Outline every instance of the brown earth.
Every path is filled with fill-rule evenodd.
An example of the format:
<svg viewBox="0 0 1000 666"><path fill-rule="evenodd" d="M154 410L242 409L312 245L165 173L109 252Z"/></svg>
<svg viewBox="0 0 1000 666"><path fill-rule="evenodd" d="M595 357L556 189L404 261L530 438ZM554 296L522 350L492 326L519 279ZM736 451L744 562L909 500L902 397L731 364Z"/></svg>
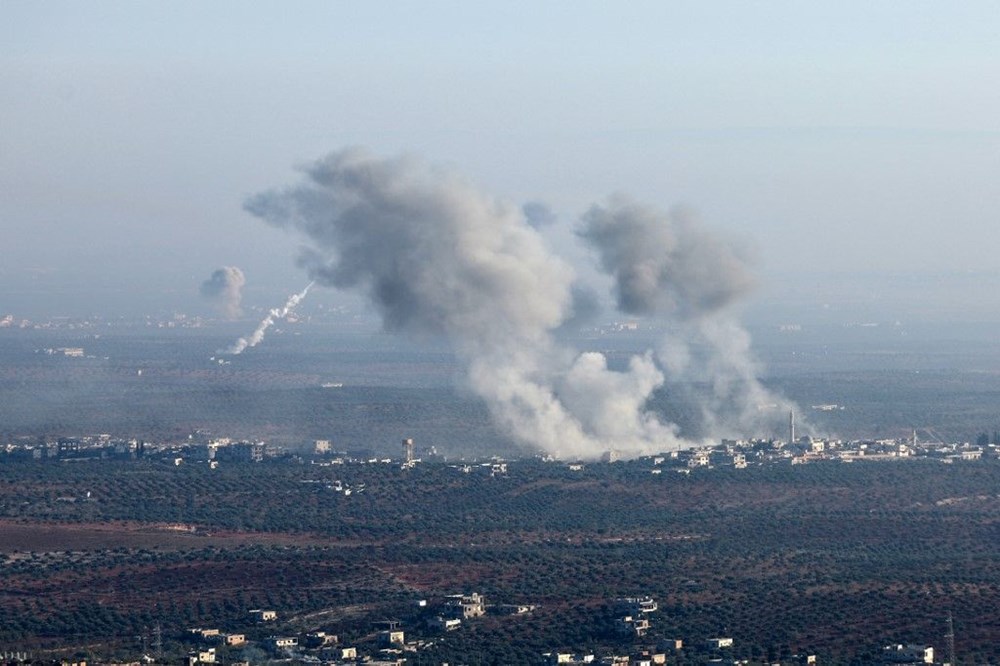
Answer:
<svg viewBox="0 0 1000 666"><path fill-rule="evenodd" d="M145 524L122 522L82 523L29 523L0 519L0 553L102 550L118 548L180 550L213 546L221 547L256 544L267 545L334 545L330 540L306 534L280 534L222 531L205 532L186 525Z"/></svg>

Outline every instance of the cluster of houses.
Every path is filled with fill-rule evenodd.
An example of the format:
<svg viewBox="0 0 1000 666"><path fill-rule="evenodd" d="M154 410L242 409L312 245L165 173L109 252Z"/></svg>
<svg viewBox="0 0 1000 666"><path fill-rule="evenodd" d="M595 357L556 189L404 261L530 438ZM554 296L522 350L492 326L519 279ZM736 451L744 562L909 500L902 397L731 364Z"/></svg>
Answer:
<svg viewBox="0 0 1000 666"><path fill-rule="evenodd" d="M657 475L667 468L686 473L697 468L730 467L742 469L752 465L789 463L794 465L826 460L843 462L918 459L932 459L947 463L979 460L983 458L1000 458L1000 444L942 443L920 443L915 436L904 439L850 440L821 439L804 436L793 442L770 440L735 440L723 439L718 445L681 450L642 459L652 463L652 472ZM614 451L604 459L614 458Z"/></svg>
<svg viewBox="0 0 1000 666"><path fill-rule="evenodd" d="M616 600L615 605L617 611L616 628L618 633L630 637L644 637L650 628L649 614L655 612L658 608L656 602L651 597L620 598Z"/></svg>
<svg viewBox="0 0 1000 666"><path fill-rule="evenodd" d="M384 620L375 623L375 633L359 642L365 647L342 645L337 635L316 631L303 635L275 633L253 643L254 647L263 649L275 659L295 659L331 665L350 664L364 664L368 666L400 666L407 661L407 656L435 645L436 639L409 639L398 620ZM486 598L478 592L446 596L439 603L429 604L425 599L416 603L423 611L425 627L432 633L442 633L457 629L465 622L484 616L487 612ZM187 666L222 663L218 652L223 648L237 648L251 645L246 633L226 633L214 628L193 628L188 631L188 638L196 644L187 656ZM248 612L248 620L258 628L271 624L277 625L278 615L274 610L255 609ZM536 606L523 604L519 605L500 605L490 608L491 612L513 615L530 613ZM227 664L244 664L227 660Z"/></svg>
<svg viewBox="0 0 1000 666"><path fill-rule="evenodd" d="M266 661L289 661L295 663L315 663L327 666L405 666L411 653L434 646L433 640L408 640L398 621L389 620L376 623L376 647L361 652L358 647L342 645L337 636L319 630L301 636L273 634L253 645L266 651ZM668 653L678 654L684 646L681 640L661 641L657 648L639 648L627 654L610 654L599 657L589 654L555 651L541 654L538 664L593 664L597 666L651 666L667 663ZM224 652L223 648L238 648L252 645L245 633L228 633L212 628L193 628L188 630L188 639L196 645L188 652L185 663L189 666L224 663L228 666L248 666L259 661L232 659L233 652ZM424 600L417 604L431 612L428 628L444 631L458 628L464 620L473 620L487 614L485 596L475 592L448 596L431 611ZM621 620L641 618L648 625L647 616L657 610L657 603L651 597L618 598L614 605L616 611L622 613ZM273 610L255 609L248 612L248 619L259 626L277 622L278 614ZM489 608L490 612L512 615L531 613L536 607L531 605L499 605ZM713 638L706 642L705 648L717 651L733 647L733 638ZM900 647L893 664L909 663L898 659L899 655L915 653L913 646ZM815 658L794 662L803 665L815 663ZM64 662L61 666L86 666L85 663L68 664ZM143 661L147 664L157 661L147 657ZM140 662L126 666L144 666Z"/></svg>
<svg viewBox="0 0 1000 666"><path fill-rule="evenodd" d="M640 649L629 655L608 654L600 657L590 654L552 651L541 655L541 662L547 666L591 664L595 666L651 666L668 663L668 655L675 655L682 650L684 644L679 640L664 641L655 648ZM882 666L923 666L936 664L933 647L914 644L893 644L883 647L873 663ZM750 660L729 658L725 656L728 650L734 646L734 640L730 637L716 637L706 640L704 649L710 656L706 657L708 663L723 664L734 666L749 666ZM815 654L799 654L782 661L771 663L767 666L815 666L818 662Z"/></svg>
<svg viewBox="0 0 1000 666"><path fill-rule="evenodd" d="M577 653L566 651L553 651L540 654L540 662L547 666L592 664L596 666L651 666L668 663L668 657L673 662L685 647L681 639L660 639L655 646L639 647L628 654L605 654L600 656L590 653ZM650 596L617 598L611 606L614 612L616 632L624 638L641 639L650 629L650 616L658 610L657 602ZM921 666L935 663L933 647L913 644L892 644L882 648L874 663L889 666ZM734 638L727 636L715 636L686 651L700 654L707 663L746 666L750 664L749 660L733 658L732 651L735 645ZM816 654L796 654L781 662L771 663L767 666L814 666L818 663Z"/></svg>
<svg viewBox="0 0 1000 666"><path fill-rule="evenodd" d="M303 649L311 651L315 660L333 664L354 664L358 658L357 648L339 645L338 636L319 631L301 636L274 634L256 644L275 656ZM250 644L245 633L226 633L214 628L193 628L188 631L189 638L197 644L196 648L188 652L186 659L187 666L221 663L218 652L220 647L233 648L245 647ZM275 623L278 618L276 611L263 609L253 609L248 612L248 617L251 622L258 624ZM249 666L249 662L226 660L228 666ZM402 663L397 660L389 663Z"/></svg>
<svg viewBox="0 0 1000 666"><path fill-rule="evenodd" d="M648 650L639 650L635 654L625 655L610 654L598 658L591 654L579 654L558 652L544 653L542 662L547 666L589 664L596 666L650 666L667 663L667 653Z"/></svg>
<svg viewBox="0 0 1000 666"><path fill-rule="evenodd" d="M320 631L299 635L272 633L262 640L250 641L245 633L227 633L214 628L192 628L187 631L188 642L193 645L185 660L187 666L224 663L228 666L245 666L265 662L313 663L325 666L404 666L415 653L433 646L437 640L408 640L399 620L386 620L375 623L373 634L360 640L365 648L342 644L336 635ZM600 655L556 650L540 654L537 663L547 666L591 664L595 666L652 666L676 662L683 651L688 652L686 659L698 654L699 663L724 664L734 666L749 666L750 660L734 658L732 651L736 641L731 637L717 635L688 649L680 639L660 639L655 646L636 641L637 647L625 653L611 653ZM529 605L498 605L487 608L485 597L477 592L447 596L431 606L427 601L416 602L424 612L428 628L446 632L490 612L512 615L529 613L536 607ZM649 617L659 609L656 601L650 596L617 598L612 605L618 629L625 638L636 639L644 636L649 627ZM934 648L926 645L892 644L884 647L871 663L887 666L920 666L936 664ZM255 609L248 612L248 622L254 625L253 633L260 635L267 626L278 626L278 614L273 610ZM818 662L814 654L799 654L767 666L815 666ZM6 663L25 663L26 655L7 655ZM139 662L121 666L144 666L159 661L147 656ZM265 651L250 655L238 649L251 646ZM59 666L86 666L85 662L63 663Z"/></svg>

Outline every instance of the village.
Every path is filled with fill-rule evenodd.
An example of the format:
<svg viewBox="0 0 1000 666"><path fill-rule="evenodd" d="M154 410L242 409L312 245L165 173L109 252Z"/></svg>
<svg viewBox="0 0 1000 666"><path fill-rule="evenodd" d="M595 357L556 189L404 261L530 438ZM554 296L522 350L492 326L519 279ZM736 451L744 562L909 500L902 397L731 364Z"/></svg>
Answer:
<svg viewBox="0 0 1000 666"><path fill-rule="evenodd" d="M492 474L507 473L506 460L496 455L485 459L459 457L455 458L440 454L434 446L424 447L418 454L413 438L403 439L401 456L385 455L385 448L337 450L330 440L315 440L297 447L275 446L261 440L239 440L227 437L216 437L199 431L180 441L151 442L108 434L67 436L55 438L15 437L0 445L0 456L14 459L46 461L119 460L151 459L173 464L206 464L213 468L226 463L263 462L330 465L359 464L397 464L407 468L423 462L449 464L465 472L484 467ZM536 459L555 464L563 464L573 471L582 470L587 464L629 462L648 466L651 474L673 471L687 473L693 470L726 467L742 469L752 465L799 464L826 461L848 463L932 459L946 464L1000 458L1000 434L981 434L975 443L968 442L920 441L916 429L909 437L847 440L795 435L793 422L787 439L721 439L718 443L646 455L614 450L605 451L599 461L563 460L546 453L523 456L515 460Z"/></svg>
<svg viewBox="0 0 1000 666"><path fill-rule="evenodd" d="M422 619L409 628L397 619L374 622L368 635L350 644L342 643L337 635L321 631L299 634L279 631L282 619L275 610L252 609L243 620L245 626L240 632L202 627L189 628L178 635L179 642L189 648L184 659L186 666L214 665L249 666L256 664L321 664L325 666L402 666L412 662L421 653L446 640L448 634L489 614L512 616L531 614L536 606L527 604L489 604L483 595L475 592L448 596L433 603L421 599L414 603L422 610ZM614 631L623 637L637 640L633 649L625 652L604 651L598 654L578 651L557 650L541 653L533 663L539 666L577 665L612 666L652 666L677 663L746 666L756 662L731 657L735 642L731 636L712 637L698 644L688 645L681 639L662 640L651 644L642 641L651 625L650 617L658 608L655 600L647 596L614 599L609 606L615 616ZM888 666L951 665L955 659L942 661L935 658L935 649L930 645L890 644L879 649L876 663ZM93 666L139 666L174 662L163 655L161 627L157 626L153 642L138 660L124 662L88 662ZM55 666L89 666L87 661L46 661L35 658L28 652L0 652L0 663L15 666L26 664L51 664ZM767 666L811 666L821 663L815 654L796 654L780 661L767 662Z"/></svg>

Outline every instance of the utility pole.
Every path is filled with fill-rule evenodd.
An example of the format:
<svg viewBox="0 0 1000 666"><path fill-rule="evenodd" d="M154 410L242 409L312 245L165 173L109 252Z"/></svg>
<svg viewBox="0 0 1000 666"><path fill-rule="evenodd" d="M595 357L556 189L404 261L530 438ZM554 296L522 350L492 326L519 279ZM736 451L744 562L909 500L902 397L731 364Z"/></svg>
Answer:
<svg viewBox="0 0 1000 666"><path fill-rule="evenodd" d="M158 621L154 627L154 655L157 661L162 663L162 632L160 623Z"/></svg>
<svg viewBox="0 0 1000 666"><path fill-rule="evenodd" d="M955 648L954 641L953 616L950 610L947 617L947 631L945 635L946 642L948 653L949 666L956 666Z"/></svg>

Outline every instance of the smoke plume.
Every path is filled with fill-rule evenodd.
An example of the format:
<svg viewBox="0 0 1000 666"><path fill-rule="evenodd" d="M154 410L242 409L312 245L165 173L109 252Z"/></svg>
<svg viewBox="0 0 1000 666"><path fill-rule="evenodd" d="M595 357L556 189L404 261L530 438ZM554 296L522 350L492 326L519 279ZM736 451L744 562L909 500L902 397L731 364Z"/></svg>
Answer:
<svg viewBox="0 0 1000 666"><path fill-rule="evenodd" d="M551 253L522 208L488 196L457 174L429 167L412 158L378 159L359 149L348 148L302 169L305 182L287 189L259 194L246 201L245 210L273 225L300 233L309 241L298 262L316 283L364 292L380 313L384 329L419 336L445 336L465 366L468 387L484 399L496 421L519 441L561 456L595 457L612 448L632 454L669 450L693 444L679 437L677 425L661 420L646 404L666 380L660 356L651 352L633 357L624 370L609 369L605 356L595 352L580 353L554 334L580 313L574 310L586 301L570 265ZM700 313L720 310L746 290L750 280L737 255L686 223L675 223L665 234L659 217L634 205L617 203L609 208L594 207L585 217L582 235L601 249L602 266L619 280L618 301L627 313L675 314L690 322ZM666 256L643 244L658 243ZM722 271L734 273L732 279L719 276Z"/></svg>
<svg viewBox="0 0 1000 666"><path fill-rule="evenodd" d="M250 347L254 347L262 341L268 328L277 320L284 318L293 310L306 295L314 283L310 282L301 292L291 295L281 308L273 308L248 338L241 337L232 345L219 353L238 355Z"/></svg>
<svg viewBox="0 0 1000 666"><path fill-rule="evenodd" d="M229 319L236 319L242 315L241 303L242 297L242 289L245 284L245 277L240 268L233 266L225 266L214 271L208 279L201 284L200 291L202 296L212 301L222 314Z"/></svg>
<svg viewBox="0 0 1000 666"><path fill-rule="evenodd" d="M536 229L553 224L557 220L556 216L546 204L536 201L532 201L524 204L521 209L528 224Z"/></svg>
<svg viewBox="0 0 1000 666"><path fill-rule="evenodd" d="M776 432L795 405L766 389L757 378L760 369L750 350L750 337L729 308L752 288L753 281L747 257L738 248L702 228L693 216L683 211L663 213L616 196L605 206L594 205L584 216L579 234L596 250L602 269L612 276L618 307L624 313L669 318L675 325L660 344L656 358L665 375L665 392L675 410L696 416L683 434L696 437L742 437L749 433Z"/></svg>
<svg viewBox="0 0 1000 666"><path fill-rule="evenodd" d="M624 313L641 315L668 314L687 319L694 318L720 310L748 292L753 282L746 260L733 247L700 228L693 217L680 211L666 215L617 195L607 206L593 206L583 217L583 226L579 233L598 251L601 267L614 278L618 307Z"/></svg>

